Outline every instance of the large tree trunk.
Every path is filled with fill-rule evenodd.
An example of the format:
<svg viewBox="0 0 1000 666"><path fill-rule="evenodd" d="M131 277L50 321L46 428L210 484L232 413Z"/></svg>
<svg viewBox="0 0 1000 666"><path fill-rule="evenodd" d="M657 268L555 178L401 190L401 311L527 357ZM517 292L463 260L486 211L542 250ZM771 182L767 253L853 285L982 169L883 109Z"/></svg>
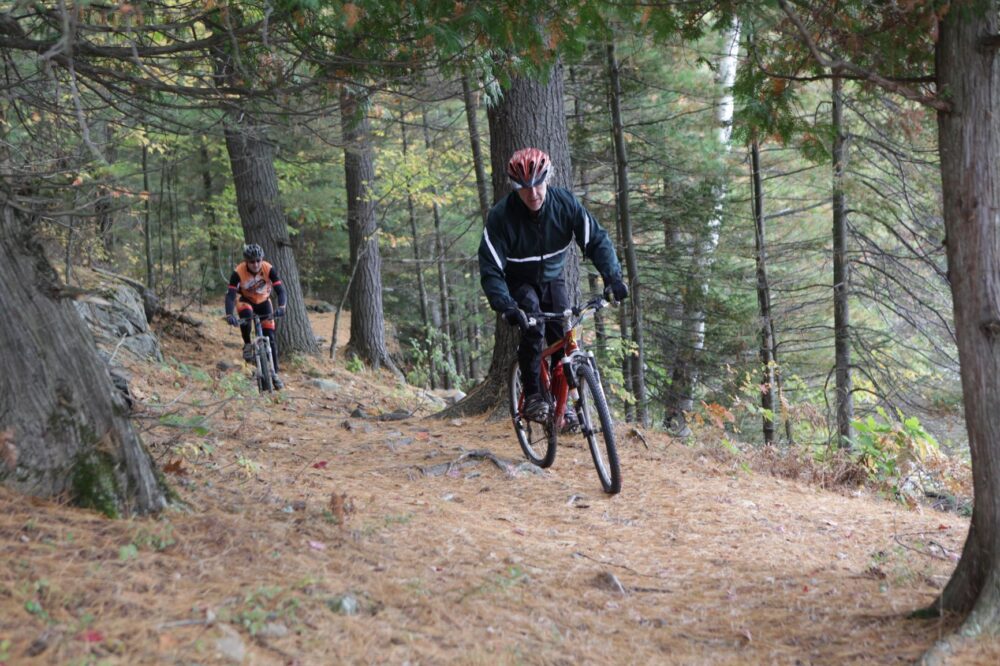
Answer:
<svg viewBox="0 0 1000 666"><path fill-rule="evenodd" d="M340 93L342 130L345 154L345 182L348 201L348 220L351 264L354 269L354 277L350 289L351 319L350 338L346 349L374 368L386 367L395 373L400 374L386 348L382 288L382 276L375 206L370 190L375 178L374 159L369 122L361 100L344 85Z"/></svg>
<svg viewBox="0 0 1000 666"><path fill-rule="evenodd" d="M278 179L274 164L275 145L264 136L265 128L236 120L233 113L231 122L225 130L225 137L232 170L237 202L246 242L260 244L268 261L275 266L287 294L287 314L277 328L278 343L282 353L296 352L318 353L318 345L307 316L302 294L299 274L280 197Z"/></svg>
<svg viewBox="0 0 1000 666"><path fill-rule="evenodd" d="M834 139L833 152L833 285L835 348L836 403L838 446L842 448L850 448L852 438L853 402L852 392L849 301L850 291L850 268L847 254L848 236L847 208L844 190L844 173L846 166L846 150L842 119L842 78L834 75L832 92L833 102L832 107Z"/></svg>
<svg viewBox="0 0 1000 666"><path fill-rule="evenodd" d="M561 64L556 64L546 83L515 76L499 103L487 111L490 133L490 151L494 197L495 202L511 191L506 173L506 165L511 155L518 149L531 146L547 151L552 161L554 174L552 184L568 188L572 186L572 173L563 96L563 76ZM497 317L494 349L490 368L485 379L458 403L439 413L442 418L489 412L494 419L507 418L507 374L515 355L518 337L515 329L505 324ZM572 252L564 273L571 299L579 299L579 256Z"/></svg>
<svg viewBox="0 0 1000 666"><path fill-rule="evenodd" d="M771 321L771 305L769 284L767 274L767 259L762 179L760 171L760 155L758 142L755 138L751 143L751 169L753 212L755 227L756 272L760 330L760 357L762 369L761 406L764 412L762 419L762 431L764 443L770 446L774 441L776 412L774 399L776 388L773 351L773 327Z"/></svg>
<svg viewBox="0 0 1000 666"><path fill-rule="evenodd" d="M99 359L91 335L70 302L59 299L60 282L33 237L32 231L5 201L0 201L0 281L19 288L0 290L0 306L6 319L0 329L0 454L0 482L28 494L46 497L69 496L74 503L114 516L155 512L165 507L166 499L151 459L127 417L127 406L116 395L105 364Z"/></svg>
<svg viewBox="0 0 1000 666"><path fill-rule="evenodd" d="M637 421L645 427L650 423L648 418L644 367L645 363L645 350L643 334L641 296L635 245L633 237L629 204L628 200L629 188L628 157L624 139L624 132L621 111L621 97L622 93L619 72L619 64L616 58L614 42L607 46L608 65L611 88L611 104L613 135L616 159L617 183L616 201L628 280L630 285L629 308L632 340L637 349L631 360L631 387L635 400Z"/></svg>
<svg viewBox="0 0 1000 666"><path fill-rule="evenodd" d="M974 486L974 511L960 562L935 605L939 611L967 614L959 634L1000 633L1000 417L1000 293L1000 134L997 130L996 110L1000 107L1000 67L996 55L996 36L1000 22L995 2L984 15L954 7L942 21L937 49L938 93L952 108L938 113L940 166L942 177L949 276L952 290L965 413L970 446ZM993 36L992 47L985 39Z"/></svg>

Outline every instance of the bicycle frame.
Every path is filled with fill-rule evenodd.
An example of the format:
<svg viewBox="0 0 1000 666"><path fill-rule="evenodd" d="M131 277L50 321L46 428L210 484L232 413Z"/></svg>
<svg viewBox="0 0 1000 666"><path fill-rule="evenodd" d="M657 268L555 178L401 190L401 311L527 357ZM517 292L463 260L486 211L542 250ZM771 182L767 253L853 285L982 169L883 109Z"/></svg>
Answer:
<svg viewBox="0 0 1000 666"><path fill-rule="evenodd" d="M573 363L578 362L580 355L584 355L588 361L592 354L583 351L576 335L577 328L581 325L589 311L598 309L591 302L574 318L571 309L561 313L539 313L544 319L549 321L561 319L568 327L562 338L543 350L540 365L540 384L552 396L556 403L553 414L554 424L559 428L564 427L566 407L572 390L576 388L576 375L569 369ZM561 349L564 353L563 358L551 370L551 357ZM590 363L591 367L596 371L596 364Z"/></svg>
<svg viewBox="0 0 1000 666"><path fill-rule="evenodd" d="M272 374L274 370L274 363L270 341L263 332L262 322L269 319L277 319L275 312L263 317L256 313L251 311L251 315L247 317L240 317L241 321L248 322L251 328L251 342L257 378L258 386L262 393L273 391Z"/></svg>
<svg viewBox="0 0 1000 666"><path fill-rule="evenodd" d="M565 330L561 338L542 350L539 370L541 389L552 409L544 419L528 419L524 413L525 398L518 361L514 361L509 372L510 413L520 446L530 462L542 468L550 467L555 459L559 434L565 427L567 410L574 409L579 432L587 441L604 491L613 495L621 491L621 472L614 431L614 421L609 409L593 354L585 350L576 330L589 313L599 310L609 304L604 298L595 298L582 307L576 306L561 313L535 313L529 316L528 325L537 326L540 322L561 322ZM562 352L563 358L550 369L552 356Z"/></svg>

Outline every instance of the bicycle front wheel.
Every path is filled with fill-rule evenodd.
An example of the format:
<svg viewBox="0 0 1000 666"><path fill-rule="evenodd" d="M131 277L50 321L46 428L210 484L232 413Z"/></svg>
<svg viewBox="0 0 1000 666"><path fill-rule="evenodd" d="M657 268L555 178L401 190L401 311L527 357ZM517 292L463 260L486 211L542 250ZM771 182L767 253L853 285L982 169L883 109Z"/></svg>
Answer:
<svg viewBox="0 0 1000 666"><path fill-rule="evenodd" d="M580 396L577 402L578 418L581 431L586 438L604 491L609 494L618 494L621 489L621 473L615 438L614 425L603 390L595 372L588 364L580 364L576 370Z"/></svg>
<svg viewBox="0 0 1000 666"><path fill-rule="evenodd" d="M257 380L260 393L267 393L273 391L272 374L270 359L269 341L265 338L260 338L257 343L256 350L257 374Z"/></svg>
<svg viewBox="0 0 1000 666"><path fill-rule="evenodd" d="M522 450L530 462L542 468L546 468L552 465L556 456L557 430L553 425L551 415L544 424L528 420L523 414L524 398L519 363L515 360L509 373L509 409L515 432Z"/></svg>

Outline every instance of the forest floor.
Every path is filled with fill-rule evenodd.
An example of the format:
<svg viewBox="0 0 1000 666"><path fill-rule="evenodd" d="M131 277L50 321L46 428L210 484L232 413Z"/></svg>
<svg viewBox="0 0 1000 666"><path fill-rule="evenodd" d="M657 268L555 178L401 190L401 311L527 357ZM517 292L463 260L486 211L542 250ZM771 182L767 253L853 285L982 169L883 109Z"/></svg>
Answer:
<svg viewBox="0 0 1000 666"><path fill-rule="evenodd" d="M413 390L380 373L350 371L325 355L284 364L287 389L270 398L257 397L242 363L237 333L206 312L200 332L160 336L167 363L131 366L137 426L180 500L158 517L111 520L87 511L0 490L0 664L322 664L345 663L576 664L782 664L911 663L954 626L947 620L908 620L908 613L932 602L950 574L966 536L967 518L887 501L861 488L826 490L810 483L756 471L723 448L685 443L651 431L641 440L623 426L619 432L624 488L616 497L603 495L583 440L562 443L554 465L544 472L524 463L509 424L477 419L437 420ZM984 641L955 653L954 664L1000 664L1000 641ZM318 335L329 337L332 315L312 315ZM400 409L415 415L403 421L384 418Z"/></svg>

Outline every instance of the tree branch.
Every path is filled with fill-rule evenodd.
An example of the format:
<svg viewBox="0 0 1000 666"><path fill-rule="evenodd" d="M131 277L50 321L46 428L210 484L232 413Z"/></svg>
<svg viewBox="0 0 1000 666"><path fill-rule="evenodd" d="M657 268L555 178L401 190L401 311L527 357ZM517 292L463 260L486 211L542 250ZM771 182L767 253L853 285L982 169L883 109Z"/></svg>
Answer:
<svg viewBox="0 0 1000 666"><path fill-rule="evenodd" d="M784 12L796 27L801 39L810 51L818 64L823 67L833 70L843 70L876 84L886 90L900 95L907 99L918 102L942 112L951 112L951 105L933 95L927 95L861 67L849 61L840 59L833 60L824 56L797 14L792 9L787 0L778 0L779 4Z"/></svg>

